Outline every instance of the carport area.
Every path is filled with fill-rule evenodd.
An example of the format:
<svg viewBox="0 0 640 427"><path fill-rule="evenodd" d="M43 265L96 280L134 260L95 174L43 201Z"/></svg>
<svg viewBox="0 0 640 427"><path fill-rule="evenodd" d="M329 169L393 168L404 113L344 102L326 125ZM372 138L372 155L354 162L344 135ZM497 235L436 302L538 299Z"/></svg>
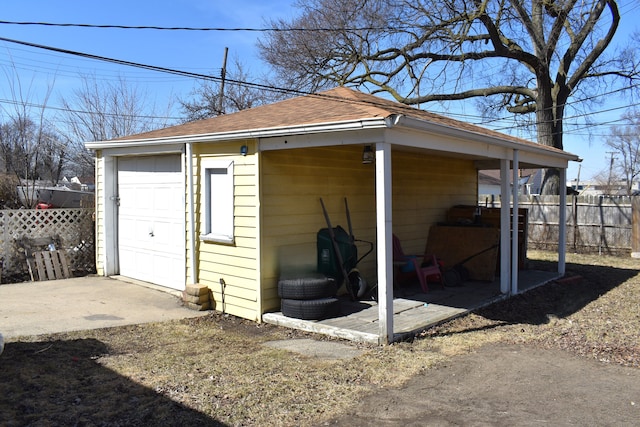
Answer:
<svg viewBox="0 0 640 427"><path fill-rule="evenodd" d="M93 276L70 279L0 285L0 331L6 339L23 336L47 334L164 321L205 315L209 312L200 312L184 308L177 292L171 293L161 288L139 282L127 282L117 279Z"/></svg>
<svg viewBox="0 0 640 427"><path fill-rule="evenodd" d="M502 299L510 297L500 291L500 279L492 282L468 281L461 286L451 287L432 286L428 293L423 293L418 284L394 289L393 310L393 320L394 342L410 338L420 332L445 321L458 317ZM379 304L373 300L351 301L347 295L341 298L341 316L322 320L302 320L284 316L281 312L267 313L263 315L263 322L363 343L379 344L380 331L382 327L379 320ZM560 277L560 273L534 270L526 270L519 272L518 289L523 292L548 283Z"/></svg>

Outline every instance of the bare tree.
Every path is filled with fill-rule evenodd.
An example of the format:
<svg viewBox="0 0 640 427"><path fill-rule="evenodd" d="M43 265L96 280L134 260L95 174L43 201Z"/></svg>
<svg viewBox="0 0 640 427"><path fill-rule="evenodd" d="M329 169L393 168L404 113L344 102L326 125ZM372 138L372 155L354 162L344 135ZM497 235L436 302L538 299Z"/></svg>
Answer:
<svg viewBox="0 0 640 427"><path fill-rule="evenodd" d="M27 207L35 206L37 195L36 189L38 181L54 186L59 182L63 168L66 166L68 160L67 147L62 141L60 136L53 131L51 126L36 123L29 117L18 116L10 118L9 123L0 124L0 150L5 170L19 179L22 198Z"/></svg>
<svg viewBox="0 0 640 427"><path fill-rule="evenodd" d="M626 125L612 127L610 135L605 144L613 150L611 160L616 169L617 174L622 177L626 185L626 194L631 196L634 182L640 178L640 112L636 111L631 111L622 115Z"/></svg>
<svg viewBox="0 0 640 427"><path fill-rule="evenodd" d="M158 113L156 107L150 100L147 93L137 87L130 85L122 76L112 81L101 81L93 75L84 75L80 77L81 85L78 89L74 90L70 96L61 98L61 103L65 110L61 121L64 125L67 144L73 152L75 174L80 175L92 174L94 166L92 154L85 149L84 143L90 141L104 141L156 129L167 126L171 120L168 116L172 104L167 105L166 113Z"/></svg>
<svg viewBox="0 0 640 427"><path fill-rule="evenodd" d="M31 85L25 87L15 71L15 66L12 73L5 70L8 84L12 99L2 110L0 114L0 149L4 171L16 177L20 185L18 187L22 203L28 207L34 207L37 202L37 193L36 189L40 181L44 181L51 185L56 185L68 158L67 147L62 143L61 138L45 115L48 100L53 87L53 83L49 84L45 92L44 99L38 104L31 101L32 93Z"/></svg>
<svg viewBox="0 0 640 427"><path fill-rule="evenodd" d="M639 70L633 48L608 56L603 55L617 30L620 19L617 1L611 0L394 0L299 0L297 6L302 12L297 18L272 21L271 26L276 29L259 42L262 58L271 65L284 85L312 90L338 85L362 87L373 92L386 92L400 102L413 105L436 101L482 100L485 107L533 117L538 143L563 149L563 121L570 96L597 92L599 83L605 85L615 78L637 79ZM550 170L545 177L545 193L558 193L560 186L557 170Z"/></svg>
<svg viewBox="0 0 640 427"><path fill-rule="evenodd" d="M233 66L229 71L223 70L225 82L224 86L219 82L200 80L198 85L190 94L191 99L181 99L180 101L186 122L198 120L238 111L261 105L275 99L274 95L267 90L252 86L237 83L251 80L243 64L236 57L233 61Z"/></svg>
<svg viewBox="0 0 640 427"><path fill-rule="evenodd" d="M22 206L16 190L20 183L16 176L12 174L0 172L0 209L17 209Z"/></svg>

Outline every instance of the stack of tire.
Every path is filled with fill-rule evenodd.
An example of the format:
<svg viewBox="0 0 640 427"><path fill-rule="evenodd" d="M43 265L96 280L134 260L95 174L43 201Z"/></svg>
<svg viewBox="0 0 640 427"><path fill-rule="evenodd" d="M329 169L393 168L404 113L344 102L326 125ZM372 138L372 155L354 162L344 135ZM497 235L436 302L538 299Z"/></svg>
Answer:
<svg viewBox="0 0 640 427"><path fill-rule="evenodd" d="M320 320L340 316L340 301L336 296L338 287L334 279L319 273L295 277L280 277L278 284L278 293L281 300L281 310L283 315L289 317L306 320Z"/></svg>

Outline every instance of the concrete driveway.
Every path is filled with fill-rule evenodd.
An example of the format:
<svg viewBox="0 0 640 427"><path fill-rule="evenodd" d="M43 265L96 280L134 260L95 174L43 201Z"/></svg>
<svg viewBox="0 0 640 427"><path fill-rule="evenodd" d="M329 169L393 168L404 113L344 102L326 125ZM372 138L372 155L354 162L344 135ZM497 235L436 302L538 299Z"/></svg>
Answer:
<svg viewBox="0 0 640 427"><path fill-rule="evenodd" d="M95 276L61 280L0 285L0 331L6 339L19 336L43 334L154 322L201 316L209 313L191 310L183 307L177 291L169 292L165 289L153 287L140 283Z"/></svg>

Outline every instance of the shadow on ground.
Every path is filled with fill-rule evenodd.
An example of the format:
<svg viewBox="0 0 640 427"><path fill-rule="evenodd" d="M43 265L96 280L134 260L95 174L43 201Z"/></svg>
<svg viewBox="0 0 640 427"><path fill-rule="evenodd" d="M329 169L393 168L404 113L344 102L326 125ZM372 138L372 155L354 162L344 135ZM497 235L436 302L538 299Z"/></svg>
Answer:
<svg viewBox="0 0 640 427"><path fill-rule="evenodd" d="M580 264L567 264L566 269L567 273L564 279L552 282L478 310L474 313L489 319L511 324L519 323L536 325L545 324L553 317L562 318L571 315L638 274L639 270ZM533 268L540 270L551 270L557 267L554 262L536 261Z"/></svg>
<svg viewBox="0 0 640 427"><path fill-rule="evenodd" d="M147 425L180 426L222 426L225 425L182 405L99 364L99 357L109 352L104 343L93 339L80 339L67 341L11 342L6 344L5 351L0 357L0 426L35 425L136 426Z"/></svg>

